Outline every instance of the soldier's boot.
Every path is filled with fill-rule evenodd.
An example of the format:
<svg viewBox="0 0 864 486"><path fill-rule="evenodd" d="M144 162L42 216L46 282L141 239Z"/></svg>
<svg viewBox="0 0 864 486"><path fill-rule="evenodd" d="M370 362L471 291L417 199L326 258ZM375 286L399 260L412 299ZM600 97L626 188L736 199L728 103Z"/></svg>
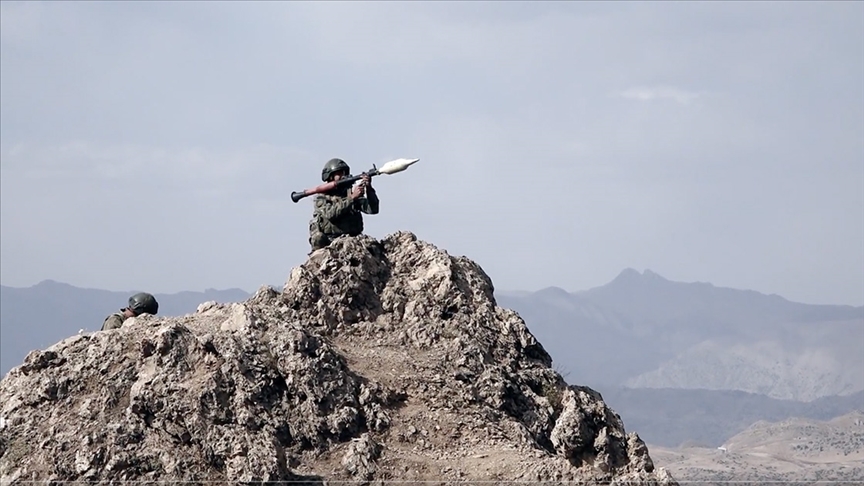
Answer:
<svg viewBox="0 0 864 486"><path fill-rule="evenodd" d="M325 247L329 245L330 239L322 233L317 232L310 235L309 241L311 248L309 255L313 252L317 250Z"/></svg>

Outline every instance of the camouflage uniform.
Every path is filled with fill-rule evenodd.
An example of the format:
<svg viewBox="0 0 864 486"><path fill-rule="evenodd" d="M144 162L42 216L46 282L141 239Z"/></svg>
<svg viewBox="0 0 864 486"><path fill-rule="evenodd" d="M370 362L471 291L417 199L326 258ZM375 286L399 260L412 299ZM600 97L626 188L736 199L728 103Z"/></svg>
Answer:
<svg viewBox="0 0 864 486"><path fill-rule="evenodd" d="M379 200L374 188L366 187L366 196L358 198L352 201L348 196L349 188L344 188L337 194L323 194L316 197L313 213L313 217L310 223L310 236L309 241L313 251L327 246L335 238L342 235L356 236L362 233L364 228L363 224L362 213L373 215L379 213Z"/></svg>
<svg viewBox="0 0 864 486"><path fill-rule="evenodd" d="M127 314L131 314L137 316L145 313L155 315L158 311L159 306L158 303L153 295L145 292L139 292L129 298L129 305L125 308L107 317L103 323L102 330L118 329L122 326L126 319L128 319Z"/></svg>
<svg viewBox="0 0 864 486"><path fill-rule="evenodd" d="M102 330L117 329L121 327L123 323L127 318L123 312L119 312L113 314L106 318L103 323Z"/></svg>

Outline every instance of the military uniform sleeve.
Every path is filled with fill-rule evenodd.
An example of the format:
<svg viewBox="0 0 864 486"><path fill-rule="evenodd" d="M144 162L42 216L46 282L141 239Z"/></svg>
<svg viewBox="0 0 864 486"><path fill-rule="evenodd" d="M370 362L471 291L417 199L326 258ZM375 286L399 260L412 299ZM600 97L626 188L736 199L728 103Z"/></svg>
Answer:
<svg viewBox="0 0 864 486"><path fill-rule="evenodd" d="M351 210L352 202L349 197L339 198L328 198L319 196L315 200L315 210L323 219L332 220Z"/></svg>
<svg viewBox="0 0 864 486"><path fill-rule="evenodd" d="M120 328L123 323L123 319L117 314L113 314L104 320L102 330L107 330Z"/></svg>
<svg viewBox="0 0 864 486"><path fill-rule="evenodd" d="M359 209L363 212L369 214L378 214L379 210L379 200L377 194L375 190L371 188L367 188L366 197L360 198L358 200Z"/></svg>

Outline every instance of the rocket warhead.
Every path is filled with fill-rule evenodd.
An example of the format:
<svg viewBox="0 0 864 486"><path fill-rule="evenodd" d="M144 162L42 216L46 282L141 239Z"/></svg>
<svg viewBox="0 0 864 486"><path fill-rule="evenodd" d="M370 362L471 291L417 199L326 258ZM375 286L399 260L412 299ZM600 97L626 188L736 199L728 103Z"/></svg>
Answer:
<svg viewBox="0 0 864 486"><path fill-rule="evenodd" d="M380 168L376 171L381 174L391 174L402 171L406 169L411 165L419 161L419 158L411 159L401 158L399 159L393 160L386 163Z"/></svg>

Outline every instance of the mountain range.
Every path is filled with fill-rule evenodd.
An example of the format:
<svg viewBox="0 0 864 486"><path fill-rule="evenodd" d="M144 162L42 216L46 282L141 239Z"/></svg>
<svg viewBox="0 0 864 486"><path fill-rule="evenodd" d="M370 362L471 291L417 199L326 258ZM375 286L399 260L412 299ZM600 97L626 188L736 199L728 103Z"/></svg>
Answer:
<svg viewBox="0 0 864 486"><path fill-rule="evenodd" d="M651 271L625 270L606 285L574 293L553 286L536 292L516 291L494 291L499 306L515 310L553 358L554 365L570 383L590 386L599 391L615 410L621 411L649 443L672 447L689 441L716 447L757 420L779 421L793 416L825 420L856 410L864 410L864 307L803 304L749 290L716 287L709 283L673 282ZM122 292L80 288L49 280L27 288L0 286L0 375L21 363L29 351L46 347L81 330L98 330L106 316L124 306L132 291ZM161 315L178 316L194 312L203 301L240 302L251 296L241 289L209 290L157 295Z"/></svg>
<svg viewBox="0 0 864 486"><path fill-rule="evenodd" d="M570 378L601 390L607 387L737 390L780 399L808 401L827 396L848 395L864 390L864 307L794 303L776 295L766 295L754 291L717 287L709 283L686 283L670 281L649 270L642 272L627 268L605 286L571 293L554 286L535 292L499 292L496 296L500 305L514 309L525 319L532 331L545 346L561 368L571 373Z"/></svg>

